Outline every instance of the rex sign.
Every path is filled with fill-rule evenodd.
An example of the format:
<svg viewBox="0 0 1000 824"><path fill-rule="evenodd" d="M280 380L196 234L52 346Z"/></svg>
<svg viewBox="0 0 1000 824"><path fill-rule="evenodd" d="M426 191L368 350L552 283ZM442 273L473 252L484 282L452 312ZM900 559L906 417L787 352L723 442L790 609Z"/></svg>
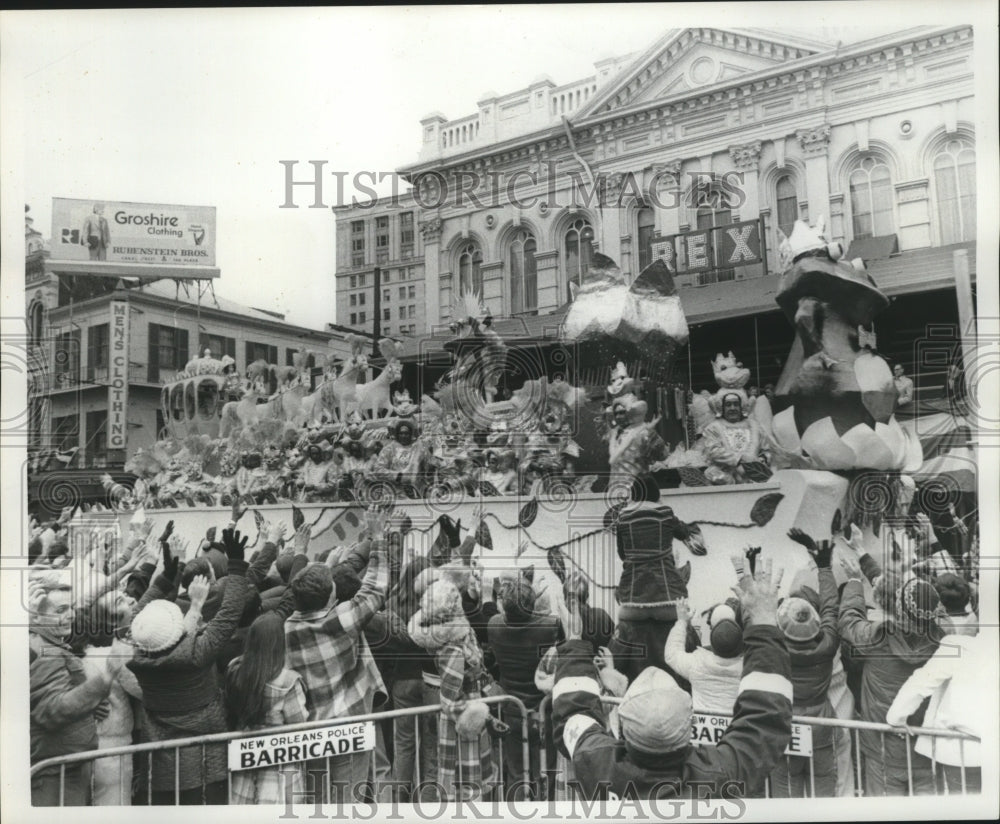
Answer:
<svg viewBox="0 0 1000 824"><path fill-rule="evenodd" d="M652 259L662 257L674 274L698 273L759 263L763 260L763 245L761 241L761 225L759 219L727 225L694 230L683 234L654 238L651 245Z"/></svg>
<svg viewBox="0 0 1000 824"><path fill-rule="evenodd" d="M55 261L96 261L118 263L215 267L216 209L211 207L53 198L53 221L51 259Z"/></svg>

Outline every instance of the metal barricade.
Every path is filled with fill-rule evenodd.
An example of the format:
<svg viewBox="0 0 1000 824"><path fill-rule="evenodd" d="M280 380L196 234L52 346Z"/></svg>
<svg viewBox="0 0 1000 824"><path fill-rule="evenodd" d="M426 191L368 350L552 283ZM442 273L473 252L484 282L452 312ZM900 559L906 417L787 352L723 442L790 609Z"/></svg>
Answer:
<svg viewBox="0 0 1000 824"><path fill-rule="evenodd" d="M953 730L924 728L893 727L889 724L832 718L793 716L791 723L804 726L832 728L847 736L846 741L834 741L834 764L838 764L838 755L845 746L853 755L850 775L840 776L852 792L836 792L818 797L890 795L949 795L960 786L962 794L979 791L969 787L968 770L979 769L965 764L965 748L967 742L979 743L979 738ZM558 752L555 776L546 776L544 799L550 801L568 800L573 778L572 763ZM802 781L802 794L795 797L817 797L814 756L800 756L785 753L784 766L790 776L795 767L804 767L808 772L808 782ZM900 779L898 766L886 764L886 736L904 740L906 753L905 776ZM930 771L914 767L914 739L921 736L931 739ZM957 741L960 756L958 765L939 763L936 756L938 742L944 740ZM879 734L880 753L878 758L869 760L861 749L860 732L875 732ZM551 725L551 695L546 695L538 709L542 730ZM761 798L793 797L791 793L774 794L770 776L765 784ZM601 703L613 707L621 704L622 698L602 696ZM546 763L546 737L543 733L541 760ZM706 713L695 710L693 715L706 715L733 718L719 713ZM887 780L894 766L898 767L893 781Z"/></svg>
<svg viewBox="0 0 1000 824"><path fill-rule="evenodd" d="M441 713L442 705L438 704L353 716L345 718L319 720L249 731L228 732L87 751L43 760L33 765L30 772L33 779L44 771L59 769L59 806L65 806L67 769L83 766L90 767L90 797L94 795L95 772L92 765L103 759L130 757L147 752L146 804L153 804L153 759L156 752L173 751L174 779L174 805L181 804L180 751L189 748L200 748L203 780L208 746L244 739L296 733L364 722L375 722L377 735L380 722L391 719L426 716ZM530 784L528 727L524 724L520 742L499 740L491 746L498 779L484 787L484 792L499 792L503 799L509 790L504 780L503 746L521 746L524 768L521 780L525 786ZM332 756L327 756L325 771L311 771L313 789L303 791L298 799L286 799L285 806L295 803L318 805L325 802L328 796L322 789L329 789ZM394 782L379 782L377 774L377 746L370 751L368 759L367 782L371 797L355 798L353 802L340 799L339 803L374 803L390 799L380 797L380 790L387 786L393 790ZM515 696L502 695L477 699L502 711L504 703L510 705L525 718L527 714L524 704ZM414 790L428 784L423 779L420 761L420 735L418 722L415 726L416 777ZM455 787L462 791L472 786L469 782L463 782L461 759L456 762ZM232 799L232 772L227 770L227 803ZM206 803L207 786L204 780L201 785L201 803ZM315 783L317 775L324 775L322 788L316 788ZM429 788L435 792L446 789L435 783ZM420 800L415 791L413 801ZM443 793L446 800L453 800Z"/></svg>

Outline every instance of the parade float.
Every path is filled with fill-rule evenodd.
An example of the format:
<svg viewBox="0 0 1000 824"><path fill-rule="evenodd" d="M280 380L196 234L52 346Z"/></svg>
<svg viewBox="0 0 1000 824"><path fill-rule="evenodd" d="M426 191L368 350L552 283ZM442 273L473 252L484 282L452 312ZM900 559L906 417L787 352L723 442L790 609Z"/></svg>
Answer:
<svg viewBox="0 0 1000 824"><path fill-rule="evenodd" d="M874 547L887 521L905 511L913 485L906 476L921 466L920 445L893 418L895 391L889 367L865 343L865 331L888 301L859 265L843 262L841 249L822 238L822 228L799 223L782 247L783 271L777 302L798 333L773 401L746 396L749 374L732 353L720 354L712 365L718 387L687 399L692 438L670 451L642 389L669 379L675 357L688 340L682 303L666 265L659 259L628 284L612 260L597 254L563 321L560 342L608 365L612 379L601 385L572 380L586 371L528 377L503 400L496 399L501 378L510 375L511 348L495 333L489 313L476 294L463 294L452 313L451 370L416 401L397 389L404 370L399 345L387 338L379 343L379 374L360 383L370 364L360 337L338 371L329 368L313 389L298 361L287 368L257 362L240 377L226 361L198 358L161 393L166 430L155 446L136 455L127 468L140 478L131 490L108 481L121 537L144 519L157 535L168 520L192 543L244 512L237 526L259 546L264 521L281 520L296 528L309 524L312 556L360 540L365 506L381 502L408 516L405 548L409 554L428 554L443 541L462 545L461 562L481 566L484 582L519 569L560 600L562 578L573 569L589 578L593 603L613 612L621 562L615 550L615 523L635 476L674 468L681 481L661 490L661 497L684 527L673 549L696 611L725 599L736 580L729 555L756 546L786 573L783 588L809 569L808 554L786 535L793 526L818 539L837 537L850 521L862 526ZM604 454L585 456L603 471L581 473L582 452L596 443Z"/></svg>

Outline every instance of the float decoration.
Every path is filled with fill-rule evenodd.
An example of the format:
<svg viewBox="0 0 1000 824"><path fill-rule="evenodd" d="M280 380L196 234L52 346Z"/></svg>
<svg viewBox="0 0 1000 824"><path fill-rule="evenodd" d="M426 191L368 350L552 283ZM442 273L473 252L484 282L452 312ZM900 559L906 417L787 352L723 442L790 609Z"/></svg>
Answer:
<svg viewBox="0 0 1000 824"><path fill-rule="evenodd" d="M890 369L881 357L859 343L858 327L869 328L875 316L888 306L888 300L857 260L850 264L841 261L842 245L825 241L822 221L814 228L798 220L791 236L782 242L782 257L792 263L782 276L776 300L796 330L796 340L778 384L773 405L763 396L754 405L754 414L773 445L774 465L843 471L856 470L913 471L920 467L922 455L919 443L908 435L892 416L896 394Z"/></svg>

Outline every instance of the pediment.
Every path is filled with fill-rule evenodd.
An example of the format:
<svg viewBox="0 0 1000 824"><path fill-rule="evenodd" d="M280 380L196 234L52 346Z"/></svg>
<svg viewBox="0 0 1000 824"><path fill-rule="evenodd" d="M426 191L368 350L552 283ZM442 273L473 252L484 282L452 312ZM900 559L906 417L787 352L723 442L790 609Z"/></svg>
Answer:
<svg viewBox="0 0 1000 824"><path fill-rule="evenodd" d="M816 44L786 40L778 41L754 34L715 29L685 29L669 33L639 58L596 97L581 115L600 114L706 88L783 64L816 53L823 49Z"/></svg>

